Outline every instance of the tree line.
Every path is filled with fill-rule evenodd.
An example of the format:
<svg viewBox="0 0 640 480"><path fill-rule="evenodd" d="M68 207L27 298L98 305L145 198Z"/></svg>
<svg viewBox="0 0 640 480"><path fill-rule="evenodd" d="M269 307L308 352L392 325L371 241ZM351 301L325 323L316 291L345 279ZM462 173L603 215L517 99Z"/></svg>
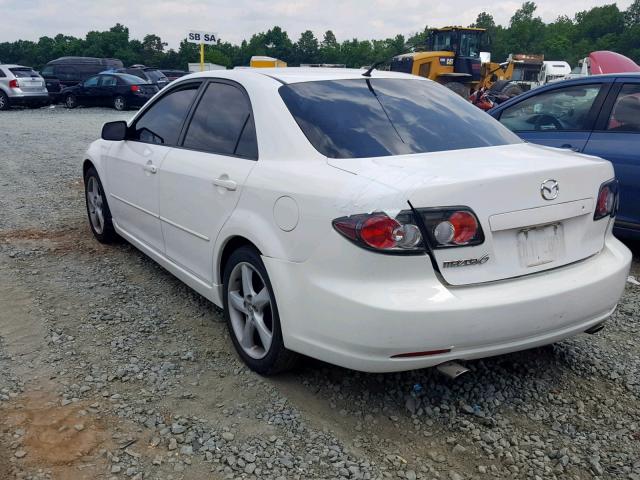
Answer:
<svg viewBox="0 0 640 480"><path fill-rule="evenodd" d="M635 0L627 10L621 11L615 3L597 7L576 13L573 17L561 16L551 23L545 23L536 13L536 4L531 1L524 2L511 18L507 26L497 25L490 12L481 12L471 26L487 28L493 61L504 61L510 53L543 54L548 60L567 60L573 65L594 50L612 50L625 55L640 63L640 0ZM205 61L231 67L249 65L250 58L255 55L268 55L285 61L291 66L307 63L344 64L349 67L361 67L403 53L424 49L430 27L406 37L399 34L392 38L373 40L359 40L355 38L339 42L333 32L328 29L320 40L309 30L302 33L297 41L292 41L285 30L275 26L267 31L255 34L238 45L221 40L215 45L207 45L205 49ZM0 62L24 64L39 69L50 60L64 56L86 56L119 58L126 65L139 63L168 69L186 69L188 62L197 62L199 58L199 46L182 40L178 49L169 48L158 35L148 34L141 40L130 38L129 30L125 25L117 24L107 31L89 31L84 39L58 33L54 38L45 36L36 41L20 40L0 43Z"/></svg>

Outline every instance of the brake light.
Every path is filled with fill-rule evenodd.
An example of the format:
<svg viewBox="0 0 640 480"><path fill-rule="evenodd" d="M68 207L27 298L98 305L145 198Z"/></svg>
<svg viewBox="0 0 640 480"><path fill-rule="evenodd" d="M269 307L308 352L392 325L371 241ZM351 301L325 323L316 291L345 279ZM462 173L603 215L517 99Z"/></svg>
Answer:
<svg viewBox="0 0 640 480"><path fill-rule="evenodd" d="M357 245L367 249L388 253L424 253L424 248L420 247L422 237L417 226L410 223L403 224L381 212L376 212L371 214L361 214L338 218L333 221L334 229Z"/></svg>
<svg viewBox="0 0 640 480"><path fill-rule="evenodd" d="M604 183L600 187L596 203L596 206L594 214L594 220L598 220L605 217L609 216L613 217L616 213L618 202L618 184L615 179Z"/></svg>
<svg viewBox="0 0 640 480"><path fill-rule="evenodd" d="M132 92L136 93L140 91L140 87L137 85L131 85L130 88L131 92Z"/></svg>
<svg viewBox="0 0 640 480"><path fill-rule="evenodd" d="M477 217L471 209L467 207L461 206L459 207L446 207L426 208L416 209L415 214L420 215L423 221L425 230L428 237L428 243L431 249L478 245L484 242L484 235ZM398 220L402 222L406 218L413 218L413 212L409 211L404 211L398 216Z"/></svg>
<svg viewBox="0 0 640 480"><path fill-rule="evenodd" d="M18 80L14 79L9 81L9 88L15 89L19 88L19 85Z"/></svg>

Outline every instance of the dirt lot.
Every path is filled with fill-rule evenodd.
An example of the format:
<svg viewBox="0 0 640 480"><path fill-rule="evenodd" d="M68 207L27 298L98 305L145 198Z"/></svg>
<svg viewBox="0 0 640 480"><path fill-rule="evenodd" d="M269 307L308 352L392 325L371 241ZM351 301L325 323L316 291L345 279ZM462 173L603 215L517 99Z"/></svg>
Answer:
<svg viewBox="0 0 640 480"><path fill-rule="evenodd" d="M629 283L620 307L604 331L594 336L584 335L551 347L469 363L472 372L453 382L430 370L384 375L361 374L309 360L295 372L275 378L262 378L247 370L236 357L219 311L126 243L105 248L92 239L86 223L80 169L84 149L98 135L102 122L128 117L105 109L55 109L3 111L0 133L0 479L212 479L235 478L260 479L456 479L473 478L581 479L596 478L640 480L640 348L639 343L640 287ZM640 278L639 247L632 273Z"/></svg>

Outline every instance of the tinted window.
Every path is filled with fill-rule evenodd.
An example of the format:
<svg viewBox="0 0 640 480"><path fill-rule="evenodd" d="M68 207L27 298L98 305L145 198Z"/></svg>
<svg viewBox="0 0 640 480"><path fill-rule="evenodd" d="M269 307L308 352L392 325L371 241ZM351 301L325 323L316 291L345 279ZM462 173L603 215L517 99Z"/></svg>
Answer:
<svg viewBox="0 0 640 480"><path fill-rule="evenodd" d="M107 87L116 86L117 82L117 81L116 77L110 75L106 75L101 77L100 85L103 86Z"/></svg>
<svg viewBox="0 0 640 480"><path fill-rule="evenodd" d="M608 123L607 130L611 131L622 132L640 133L640 84L627 84L622 87L619 93Z"/></svg>
<svg viewBox="0 0 640 480"><path fill-rule="evenodd" d="M70 66L61 65L59 66L55 66L55 73L59 80L66 81L78 81L78 74L74 67Z"/></svg>
<svg viewBox="0 0 640 480"><path fill-rule="evenodd" d="M125 71L127 74L135 76L145 80L147 79L143 71L139 69L126 69Z"/></svg>
<svg viewBox="0 0 640 480"><path fill-rule="evenodd" d="M45 66L43 70L42 71L42 75L45 76L53 76L54 73L53 66Z"/></svg>
<svg viewBox="0 0 640 480"><path fill-rule="evenodd" d="M140 81L142 80L138 77L133 75L125 74L120 74L117 76L127 84L142 84L147 83L144 81Z"/></svg>
<svg viewBox="0 0 640 480"><path fill-rule="evenodd" d="M6 76L6 75L2 69L0 67L0 78L5 78Z"/></svg>
<svg viewBox="0 0 640 480"><path fill-rule="evenodd" d="M154 143L168 145L176 145L178 140L183 123L186 117L191 104L195 97L199 84L190 84L173 90L153 104L135 123L132 139L150 143Z"/></svg>
<svg viewBox="0 0 640 480"><path fill-rule="evenodd" d="M166 76L159 71L157 70L147 70L146 73L150 80L154 82L160 81L162 80L166 80Z"/></svg>
<svg viewBox="0 0 640 480"><path fill-rule="evenodd" d="M332 158L370 157L419 153L520 143L520 139L476 107L444 87L433 82L415 79L363 79L308 82L282 86L279 91L286 105L309 140L320 153Z"/></svg>
<svg viewBox="0 0 640 480"><path fill-rule="evenodd" d="M88 79L84 82L84 86L87 87L93 87L97 86L100 78L99 76L95 76Z"/></svg>
<svg viewBox="0 0 640 480"><path fill-rule="evenodd" d="M211 83L208 87L200 102L192 119L183 144L185 147L209 152L228 155L233 154L257 158L257 151L254 125L249 102L242 91L231 85L220 83Z"/></svg>
<svg viewBox="0 0 640 480"><path fill-rule="evenodd" d="M527 131L532 130L543 131L588 130L592 128L589 114L602 85L591 84L559 88L532 96L504 110L500 117L500 122L513 131Z"/></svg>
<svg viewBox="0 0 640 480"><path fill-rule="evenodd" d="M17 78L22 78L37 77L39 76L37 72L36 72L30 68L9 68L10 72Z"/></svg>

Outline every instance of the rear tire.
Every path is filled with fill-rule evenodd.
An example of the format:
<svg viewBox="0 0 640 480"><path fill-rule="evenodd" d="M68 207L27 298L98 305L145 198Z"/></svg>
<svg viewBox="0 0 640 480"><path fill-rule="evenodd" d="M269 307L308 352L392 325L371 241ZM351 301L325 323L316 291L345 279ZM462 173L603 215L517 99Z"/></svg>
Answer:
<svg viewBox="0 0 640 480"><path fill-rule="evenodd" d="M284 345L278 310L274 294L267 272L260 255L254 247L242 246L232 253L225 266L223 278L224 283L223 290L224 315L234 347L245 364L254 371L263 375L273 375L293 368L299 357L296 353L287 349Z"/></svg>
<svg viewBox="0 0 640 480"><path fill-rule="evenodd" d="M462 83L458 82L449 82L443 85L455 93L466 99L468 99L468 98L470 94L470 90L467 86Z"/></svg>
<svg viewBox="0 0 640 480"><path fill-rule="evenodd" d="M77 107L77 101L76 97L72 94L69 94L65 96L64 103L66 108L73 109Z"/></svg>
<svg viewBox="0 0 640 480"><path fill-rule="evenodd" d="M127 104L126 99L122 96L116 96L113 101L113 107L118 111L123 111L127 109Z"/></svg>
<svg viewBox="0 0 640 480"><path fill-rule="evenodd" d="M111 214L102 184L98 174L94 167L90 167L85 174L84 178L85 190L85 199L89 223L94 236L100 243L107 244L115 242L118 237L113 226Z"/></svg>
<svg viewBox="0 0 640 480"><path fill-rule="evenodd" d="M10 103L8 97L4 92L0 91L0 111L8 110L10 107Z"/></svg>

